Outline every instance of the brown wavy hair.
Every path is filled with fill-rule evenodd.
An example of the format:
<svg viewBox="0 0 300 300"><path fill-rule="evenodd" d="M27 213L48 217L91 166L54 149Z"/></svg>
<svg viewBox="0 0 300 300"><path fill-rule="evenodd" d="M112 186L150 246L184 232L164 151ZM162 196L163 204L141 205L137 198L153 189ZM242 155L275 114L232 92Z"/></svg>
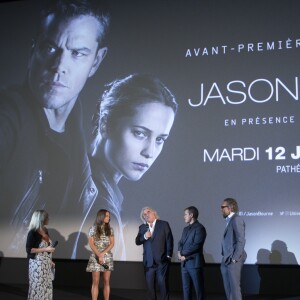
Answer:
<svg viewBox="0 0 300 300"><path fill-rule="evenodd" d="M104 209L100 209L97 213L96 219L94 223L94 226L96 226L96 235L98 238L102 235L104 234L106 236L111 236L111 228L109 223L105 223L104 221L107 211L110 215L110 212L109 211Z"/></svg>

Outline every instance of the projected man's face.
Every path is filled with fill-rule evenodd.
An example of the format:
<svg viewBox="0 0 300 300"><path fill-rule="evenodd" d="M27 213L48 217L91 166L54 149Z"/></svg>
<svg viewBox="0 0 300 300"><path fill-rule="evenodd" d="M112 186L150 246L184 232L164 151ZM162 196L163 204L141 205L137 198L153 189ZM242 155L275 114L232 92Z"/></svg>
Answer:
<svg viewBox="0 0 300 300"><path fill-rule="evenodd" d="M94 74L105 55L107 49L103 48L98 50L98 44L99 24L95 17L89 16L84 16L63 20L50 15L45 22L42 32L33 48L29 64L29 85L34 95L44 108L54 109L58 109L62 108L66 105L75 102L87 79Z"/></svg>
<svg viewBox="0 0 300 300"><path fill-rule="evenodd" d="M120 118L112 130L107 130L104 150L105 156L112 168L117 182L123 176L128 179L135 181L140 179L143 175L151 166L161 152L165 141L168 136L174 121L174 111L169 107L161 103L155 102L142 104L134 108L134 114Z"/></svg>

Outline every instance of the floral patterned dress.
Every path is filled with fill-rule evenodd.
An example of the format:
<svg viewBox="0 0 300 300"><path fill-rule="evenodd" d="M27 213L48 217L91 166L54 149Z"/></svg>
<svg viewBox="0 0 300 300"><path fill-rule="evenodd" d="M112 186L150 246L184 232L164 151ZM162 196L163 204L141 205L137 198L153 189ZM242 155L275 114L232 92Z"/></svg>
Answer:
<svg viewBox="0 0 300 300"><path fill-rule="evenodd" d="M101 265L100 266L98 258L93 252L90 256L86 270L88 272L101 272L112 271L114 270L113 255L111 251L110 251L105 254L104 259L104 263L110 268L106 269ZM100 252L104 250L110 243L110 237L105 235L101 235L98 239L96 236L96 226L92 226L89 230L88 236L90 237L94 237L94 241L95 245L99 251ZM114 233L112 227L111 230L111 234L113 237Z"/></svg>
<svg viewBox="0 0 300 300"><path fill-rule="evenodd" d="M52 253L43 252L36 254L35 259L29 259L29 285L28 300L53 300L53 286L52 282L54 278L54 273L52 267ZM48 247L48 243L45 241L43 239L39 245L39 248L43 248Z"/></svg>

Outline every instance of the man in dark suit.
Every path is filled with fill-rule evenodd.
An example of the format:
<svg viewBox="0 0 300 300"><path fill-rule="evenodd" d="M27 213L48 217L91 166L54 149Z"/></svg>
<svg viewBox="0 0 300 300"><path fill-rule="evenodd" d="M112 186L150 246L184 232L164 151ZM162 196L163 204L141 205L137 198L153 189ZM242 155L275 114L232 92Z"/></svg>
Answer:
<svg viewBox="0 0 300 300"><path fill-rule="evenodd" d="M224 287L227 299L234 300L238 300L242 299L240 283L241 279L241 271L244 263L246 259L247 255L244 249L245 245L245 224L242 218L238 217L238 205L236 200L231 198L226 198L221 205L221 209L223 216L227 223L222 242L222 254L221 271L223 279Z"/></svg>
<svg viewBox="0 0 300 300"><path fill-rule="evenodd" d="M185 227L183 231L182 236L178 244L178 257L181 262L181 270L183 289L184 296L184 300L192 300L192 284L194 287L197 300L204 299L204 284L203 267L205 262L203 254L203 248L206 237L206 230L204 226L198 221L198 210L195 206L190 206L184 210L184 222L190 225Z"/></svg>
<svg viewBox="0 0 300 300"><path fill-rule="evenodd" d="M167 284L169 267L173 251L173 235L168 222L159 219L156 211L149 207L144 207L141 212L141 220L146 223L139 226L139 231L135 241L137 245L143 245L144 252L143 253L143 257L144 269L148 292L149 300L156 300L156 288L155 281L157 281L160 292L161 299L168 300L169 296L168 283Z"/></svg>

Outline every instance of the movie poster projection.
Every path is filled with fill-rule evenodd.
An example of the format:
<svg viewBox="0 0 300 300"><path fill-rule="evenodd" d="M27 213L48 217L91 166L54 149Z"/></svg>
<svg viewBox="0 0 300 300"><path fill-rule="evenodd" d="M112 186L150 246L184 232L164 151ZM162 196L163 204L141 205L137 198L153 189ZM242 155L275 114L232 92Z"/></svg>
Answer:
<svg viewBox="0 0 300 300"><path fill-rule="evenodd" d="M116 244L113 250L115 259L123 261L142 261L142 248L135 245L142 207L149 206L155 209L161 219L168 221L173 232L175 245L173 259L176 263L177 245L184 227L183 212L186 207L193 205L199 209L199 220L207 229L207 238L204 246L205 258L208 263L219 263L221 259L221 241L225 226L220 206L224 198L233 197L239 202L239 214L246 222L246 240L247 264L299 264L300 252L296 237L300 229L300 180L300 145L299 60L300 50L299 17L300 5L298 1L282 0L243 1L239 4L235 1L169 0L164 1L108 0L111 23L98 60L92 60L91 73L86 73L87 80L76 86L79 96L60 130L53 128L49 112L39 98L38 78L32 83L33 70L48 73L53 91L62 99L62 87L53 86L53 82L70 87L74 74L83 79L87 65L78 61L87 56L87 46L75 46L58 37L66 28L92 49L96 43L92 29L79 33L85 25L72 27L72 22L65 21L64 26L58 28L55 17L51 29L45 28L43 38L37 39L39 13L46 5L47 1L16 1L1 4L0 32L2 37L0 78L2 87L13 86L10 90L1 91L0 106L0 215L0 255L7 257L26 257L25 246L28 223L34 209L47 209L50 217L48 228L52 239L59 241L55 254L55 258L88 259L90 251L86 238L100 208L108 209L111 213L111 225L114 229ZM71 50L74 61L66 63L63 72L59 67ZM109 104L116 110L114 115L109 113ZM102 98L101 111L97 104ZM35 184L30 188L34 173Z"/></svg>

